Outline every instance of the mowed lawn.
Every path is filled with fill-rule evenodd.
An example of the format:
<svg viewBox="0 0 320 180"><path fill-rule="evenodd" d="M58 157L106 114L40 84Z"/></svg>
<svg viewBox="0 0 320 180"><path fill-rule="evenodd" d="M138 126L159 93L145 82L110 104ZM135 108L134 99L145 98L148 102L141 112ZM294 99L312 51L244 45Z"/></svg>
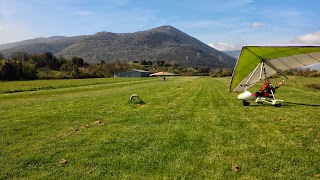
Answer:
<svg viewBox="0 0 320 180"><path fill-rule="evenodd" d="M269 105L259 105L252 103L246 108L237 98L238 93L228 93L230 78L188 77L169 77L166 82L156 78L121 78L66 80L50 80L15 82L0 82L0 179L160 179L298 179L320 178L320 92L306 87L307 83L320 83L320 78L295 78L287 80L285 85L276 93L277 97L286 101L280 108ZM128 100L132 94L138 94L145 104L132 104ZM252 91L259 89L258 84Z"/></svg>

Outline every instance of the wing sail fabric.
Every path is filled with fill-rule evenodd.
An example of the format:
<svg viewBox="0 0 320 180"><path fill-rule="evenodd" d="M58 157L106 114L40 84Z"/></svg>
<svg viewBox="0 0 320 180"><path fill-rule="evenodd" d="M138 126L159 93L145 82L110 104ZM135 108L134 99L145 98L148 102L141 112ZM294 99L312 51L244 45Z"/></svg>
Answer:
<svg viewBox="0 0 320 180"><path fill-rule="evenodd" d="M317 53L312 53L295 55L291 56L278 58L269 60L268 62L279 69L284 70L299 68L299 67L306 66L311 64L318 63L320 58L320 52L315 52Z"/></svg>
<svg viewBox="0 0 320 180"><path fill-rule="evenodd" d="M245 90L246 82L249 88L251 86L255 83L260 81L260 71L258 66L261 66L260 62L265 61L265 66L266 74L269 76L273 75L277 73L277 71L282 71L301 67L313 64L320 62L320 46L243 46L242 50L235 67L233 72L232 79L230 85L229 91L241 91ZM247 82L251 76L250 83ZM256 68L258 68L256 72L253 73Z"/></svg>
<svg viewBox="0 0 320 180"><path fill-rule="evenodd" d="M240 81L239 85L234 88L233 91L240 92L238 91L243 91L246 89L246 85L248 89L249 88L252 87L255 83L260 81L260 77L262 81L263 79L264 81L265 77L263 74L262 78L260 75L261 69L262 64L258 64L257 69L256 71L253 71L249 74L241 81ZM264 66L266 73L268 76L273 75L277 73L277 71L276 71L272 68L266 64ZM248 79L250 78L250 80ZM248 81L249 80L249 83Z"/></svg>

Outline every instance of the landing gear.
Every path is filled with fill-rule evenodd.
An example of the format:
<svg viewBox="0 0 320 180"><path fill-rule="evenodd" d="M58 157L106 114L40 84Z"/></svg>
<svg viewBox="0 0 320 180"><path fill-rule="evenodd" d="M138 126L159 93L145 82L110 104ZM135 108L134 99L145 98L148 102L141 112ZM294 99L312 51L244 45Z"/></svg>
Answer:
<svg viewBox="0 0 320 180"><path fill-rule="evenodd" d="M282 106L280 102L279 104L276 104L273 106L277 107L281 107Z"/></svg>
<svg viewBox="0 0 320 180"><path fill-rule="evenodd" d="M249 106L250 103L245 100L243 100L243 105L245 106Z"/></svg>

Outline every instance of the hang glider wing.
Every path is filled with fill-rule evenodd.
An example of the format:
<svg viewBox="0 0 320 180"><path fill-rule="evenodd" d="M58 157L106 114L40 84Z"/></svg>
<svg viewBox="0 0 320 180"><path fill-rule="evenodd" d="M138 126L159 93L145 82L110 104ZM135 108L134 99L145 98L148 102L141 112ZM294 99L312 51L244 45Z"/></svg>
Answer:
<svg viewBox="0 0 320 180"><path fill-rule="evenodd" d="M277 45L271 45L269 46L243 46L235 67L233 72L232 79L230 85L229 91L244 91L245 89L254 85L254 83L259 82L262 78L259 69L264 68L266 75L269 76L276 74L278 72L280 73L285 70L293 69L313 64L320 62L320 46L302 46L294 45L290 46L286 45L281 46Z"/></svg>

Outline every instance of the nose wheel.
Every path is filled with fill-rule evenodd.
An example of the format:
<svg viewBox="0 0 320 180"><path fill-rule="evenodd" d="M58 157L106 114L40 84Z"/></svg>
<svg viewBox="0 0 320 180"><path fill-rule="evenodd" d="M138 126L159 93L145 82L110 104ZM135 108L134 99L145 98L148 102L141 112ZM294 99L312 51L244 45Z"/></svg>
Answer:
<svg viewBox="0 0 320 180"><path fill-rule="evenodd" d="M245 106L249 106L250 103L245 100L243 100L243 105Z"/></svg>

